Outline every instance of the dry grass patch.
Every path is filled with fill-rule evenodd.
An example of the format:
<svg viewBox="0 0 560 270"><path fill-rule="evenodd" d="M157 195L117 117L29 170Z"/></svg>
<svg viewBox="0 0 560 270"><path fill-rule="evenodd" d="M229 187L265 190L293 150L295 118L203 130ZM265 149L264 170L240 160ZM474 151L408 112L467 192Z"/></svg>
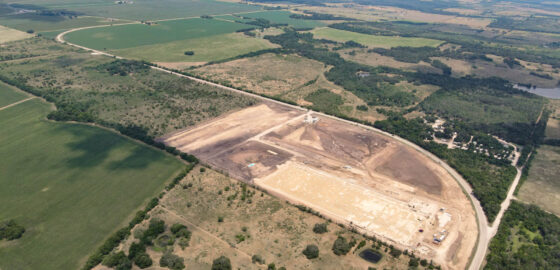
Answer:
<svg viewBox="0 0 560 270"><path fill-rule="evenodd" d="M538 205L544 209L560 216L560 182L558 178L560 174L560 147L543 145L539 149L533 161L529 172L529 176L522 186L519 192L519 198L524 201Z"/></svg>
<svg viewBox="0 0 560 270"><path fill-rule="evenodd" d="M394 259L380 248L384 258L375 265L362 260L353 250L345 256L335 256L331 249L334 242L339 235L349 240L354 239L359 243L365 238L333 224L329 224L327 233L319 234L313 233L313 226L318 223L326 223L326 220L302 211L280 200L210 169L201 170L198 166L192 173L162 199L160 207L151 212L151 216L161 218L169 226L174 223L183 223L193 232L189 246L183 249L174 243L173 252L183 258L187 269L208 269L214 259L222 255L228 256L234 269L262 269L265 265L250 262L253 255L258 255L268 264L274 262L277 268L283 266L289 269L366 269L370 266L379 268L390 267L394 269L407 269L408 258L402 255L400 259ZM319 246L319 258L309 260L301 253L309 243ZM156 265L162 254L160 250L148 250ZM373 241L366 241L365 247L372 247ZM125 245L125 249L133 239L129 239ZM144 224L137 227L143 229Z"/></svg>
<svg viewBox="0 0 560 270"><path fill-rule="evenodd" d="M6 27L2 26L0 26L0 44L8 42L20 40L32 37L33 35L21 31Z"/></svg>

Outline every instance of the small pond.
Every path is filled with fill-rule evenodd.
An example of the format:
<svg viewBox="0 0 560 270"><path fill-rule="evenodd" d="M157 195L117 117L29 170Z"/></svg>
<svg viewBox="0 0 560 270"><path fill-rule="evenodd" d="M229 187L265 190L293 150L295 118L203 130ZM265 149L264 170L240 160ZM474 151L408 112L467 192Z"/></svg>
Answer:
<svg viewBox="0 0 560 270"><path fill-rule="evenodd" d="M376 263L380 261L382 257L382 255L376 251L371 249L365 249L359 253L359 256L365 260L372 263Z"/></svg>
<svg viewBox="0 0 560 270"><path fill-rule="evenodd" d="M530 88L523 86L515 84L514 88L522 90L541 96L553 99L560 99L560 87L552 88L546 88L532 87Z"/></svg>

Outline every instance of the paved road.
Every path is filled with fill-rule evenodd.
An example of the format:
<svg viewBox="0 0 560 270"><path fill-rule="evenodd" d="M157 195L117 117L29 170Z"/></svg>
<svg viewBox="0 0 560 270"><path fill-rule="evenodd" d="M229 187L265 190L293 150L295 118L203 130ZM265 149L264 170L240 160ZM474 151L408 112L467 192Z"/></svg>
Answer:
<svg viewBox="0 0 560 270"><path fill-rule="evenodd" d="M351 124L379 133L397 140L411 147L427 156L434 161L442 166L459 184L473 205L476 215L478 225L479 233L477 244L474 250L474 255L468 269L471 270L478 270L482 266L490 239L494 234L490 233L493 229L488 225L487 219L479 201L473 195L471 187L465 179L446 163L433 154L413 143L397 136L375 128L370 126L365 125L328 115L318 112L314 112L315 114ZM265 101L274 103L300 110L308 111L308 109L271 99L265 97L229 87L212 82L171 71L164 68L151 66L153 69L189 79L200 83L209 85L251 97ZM101 55L122 59L121 57L75 44L67 42L63 38L65 34L83 29L102 27L106 26L101 26L85 27L68 30L58 35L55 39L59 42L68 44ZM517 176L516 180L510 189L512 195L518 182ZM510 200L506 200L502 205L501 212L505 211L504 205L509 206ZM497 229L500 220L497 219L494 225Z"/></svg>

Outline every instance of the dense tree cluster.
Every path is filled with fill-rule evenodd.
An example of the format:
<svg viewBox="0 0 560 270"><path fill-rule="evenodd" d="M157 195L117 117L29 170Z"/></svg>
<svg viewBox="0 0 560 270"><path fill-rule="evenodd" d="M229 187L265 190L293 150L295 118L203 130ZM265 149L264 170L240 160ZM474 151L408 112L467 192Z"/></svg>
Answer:
<svg viewBox="0 0 560 270"><path fill-rule="evenodd" d="M25 231L24 227L18 224L13 220L7 220L9 221L1 222L0 225L0 240L6 239L7 240L13 240L21 238Z"/></svg>
<svg viewBox="0 0 560 270"><path fill-rule="evenodd" d="M530 269L560 269L560 218L553 214L547 213L536 206L523 204L514 200L504 215L497 233L490 244L485 269L492 270L505 269L503 270Z"/></svg>

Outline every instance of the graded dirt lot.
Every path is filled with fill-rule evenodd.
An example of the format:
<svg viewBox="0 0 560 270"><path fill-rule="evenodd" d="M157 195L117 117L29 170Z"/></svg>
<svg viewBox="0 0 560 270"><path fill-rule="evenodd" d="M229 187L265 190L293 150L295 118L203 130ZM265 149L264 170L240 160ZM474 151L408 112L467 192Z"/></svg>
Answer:
<svg viewBox="0 0 560 270"><path fill-rule="evenodd" d="M298 204L303 204L340 223L345 224L361 232L373 235L403 249L413 250L419 256L433 260L447 269L465 268L476 240L477 228L473 210L466 196L455 181L442 167L413 149L385 135L340 121L280 105L263 103L222 117L214 121L161 138L163 142L182 151L194 154L205 162L237 179L253 184L277 196ZM443 241L436 244L433 239L443 237Z"/></svg>

